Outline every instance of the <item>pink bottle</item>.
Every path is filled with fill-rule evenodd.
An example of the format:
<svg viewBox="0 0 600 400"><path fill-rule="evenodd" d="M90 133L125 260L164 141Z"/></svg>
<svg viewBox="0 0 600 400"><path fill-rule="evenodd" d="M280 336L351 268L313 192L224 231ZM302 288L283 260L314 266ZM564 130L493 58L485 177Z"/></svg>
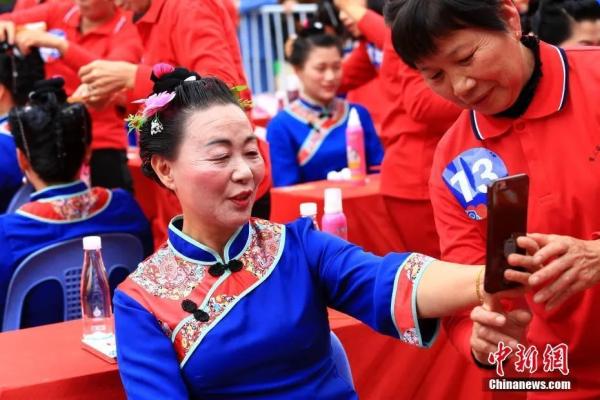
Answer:
<svg viewBox="0 0 600 400"><path fill-rule="evenodd" d="M349 119L346 130L346 146L348 166L351 172L351 180L358 184L364 183L366 176L366 163L364 137L364 132L361 125L358 113L355 108L351 108L349 115Z"/></svg>
<svg viewBox="0 0 600 400"><path fill-rule="evenodd" d="M321 225L322 231L335 235L347 241L347 221L342 208L342 192L340 188L326 188L324 195L324 214L321 221Z"/></svg>

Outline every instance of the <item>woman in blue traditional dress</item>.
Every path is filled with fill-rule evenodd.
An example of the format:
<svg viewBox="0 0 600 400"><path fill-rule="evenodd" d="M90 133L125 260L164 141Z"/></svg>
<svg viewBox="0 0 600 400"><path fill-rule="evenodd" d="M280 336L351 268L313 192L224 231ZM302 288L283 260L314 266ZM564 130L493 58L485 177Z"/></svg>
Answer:
<svg viewBox="0 0 600 400"><path fill-rule="evenodd" d="M306 29L302 30L293 42L289 61L293 65L302 87L299 97L276 115L267 126L267 141L269 142L274 186L284 186L305 182L325 179L329 171L338 171L348 166L346 152L346 129L351 109L355 109L359 116L364 135L366 163L369 170L374 166L380 165L383 157L383 150L368 110L360 105L350 103L336 96L342 77L342 47L338 38L325 32L319 22L315 22Z"/></svg>
<svg viewBox="0 0 600 400"><path fill-rule="evenodd" d="M429 347L438 333L438 317L476 306L484 295L476 268L442 262L418 253L391 254L379 258L341 239L316 230L310 220L304 219L285 225L250 217L257 187L265 171L251 124L227 86L216 78L203 78L192 72L164 67L154 69L154 94L146 100L143 112L131 120L138 122L143 172L176 194L184 212L169 223L168 241L138 267L115 292L114 303L119 369L128 399L310 399L356 399L354 388L340 376L332 356L327 310L328 306L355 317L377 331L417 346ZM499 334L490 336L490 340L520 340L528 320L526 310L511 319L479 306L473 314L476 322L493 333L497 327L511 327L511 336Z"/></svg>
<svg viewBox="0 0 600 400"><path fill-rule="evenodd" d="M22 171L36 191L31 195L30 201L19 207L16 212L0 216L0 321L2 317L8 285L19 263L33 252L52 244L75 238L106 233L130 233L140 238L148 255L152 250L152 239L148 222L131 194L121 189L111 190L98 187L90 188L79 179L79 173L91 140L91 125L90 116L82 103L67 104L62 77L50 80L37 82L30 96L30 105L12 109L8 119L14 135L17 160ZM62 305L63 301L62 290L58 282L44 282L29 292L24 305L21 327L63 321Z"/></svg>

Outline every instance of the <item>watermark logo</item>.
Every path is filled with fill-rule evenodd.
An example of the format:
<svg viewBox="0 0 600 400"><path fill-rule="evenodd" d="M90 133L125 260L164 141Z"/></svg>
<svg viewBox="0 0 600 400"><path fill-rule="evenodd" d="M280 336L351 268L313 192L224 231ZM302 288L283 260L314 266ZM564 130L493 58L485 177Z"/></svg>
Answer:
<svg viewBox="0 0 600 400"><path fill-rule="evenodd" d="M534 373L540 369L540 358L542 362L541 369L546 373L560 372L563 376L569 376L568 355L568 346L564 343L553 346L549 344L546 345L540 357L540 350L534 345L527 347L521 344L517 344L516 351L509 346L500 341L496 351L489 353L488 362L496 367L496 375L501 378L505 376L505 363L512 354L514 357L514 368L517 373L529 375ZM487 380L487 386L489 390L571 390L571 380L560 380L544 378L540 379L519 378L507 379L492 378Z"/></svg>

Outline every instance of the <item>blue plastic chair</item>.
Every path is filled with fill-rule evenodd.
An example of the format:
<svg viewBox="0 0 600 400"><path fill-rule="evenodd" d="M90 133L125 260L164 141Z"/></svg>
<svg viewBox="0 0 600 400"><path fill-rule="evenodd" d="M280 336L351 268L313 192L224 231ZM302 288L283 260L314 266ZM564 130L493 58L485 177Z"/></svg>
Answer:
<svg viewBox="0 0 600 400"><path fill-rule="evenodd" d="M81 318L80 283L83 259L82 238L77 238L47 246L33 253L20 263L9 283L2 326L2 331L15 330L20 328L24 301L28 293L36 286L47 281L56 281L61 285L63 293L64 315L63 321ZM143 247L141 241L134 235L122 233L102 234L102 256L109 278L115 274L127 274L133 271L143 259Z"/></svg>
<svg viewBox="0 0 600 400"><path fill-rule="evenodd" d="M346 354L342 344L338 337L337 337L333 331L330 331L330 337L332 352L332 357L337 368L337 370L342 379L343 379L354 389L354 385L352 375L349 362Z"/></svg>
<svg viewBox="0 0 600 400"><path fill-rule="evenodd" d="M26 203L30 201L30 196L35 190L33 186L29 183L24 183L13 196L7 208L6 213L13 213L21 206Z"/></svg>

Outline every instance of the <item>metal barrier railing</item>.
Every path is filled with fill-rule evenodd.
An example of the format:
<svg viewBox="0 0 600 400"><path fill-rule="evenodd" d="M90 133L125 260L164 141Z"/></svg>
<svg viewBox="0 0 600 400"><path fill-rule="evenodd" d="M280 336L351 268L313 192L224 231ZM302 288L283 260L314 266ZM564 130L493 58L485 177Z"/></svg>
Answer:
<svg viewBox="0 0 600 400"><path fill-rule="evenodd" d="M290 13L286 13L282 5L267 5L240 15L239 36L242 56L246 75L251 89L253 93L272 92L279 90L284 90L284 84L291 71L285 64L284 45L288 37L295 33L296 21L302 23L317 11L317 4L297 4L292 9Z"/></svg>

